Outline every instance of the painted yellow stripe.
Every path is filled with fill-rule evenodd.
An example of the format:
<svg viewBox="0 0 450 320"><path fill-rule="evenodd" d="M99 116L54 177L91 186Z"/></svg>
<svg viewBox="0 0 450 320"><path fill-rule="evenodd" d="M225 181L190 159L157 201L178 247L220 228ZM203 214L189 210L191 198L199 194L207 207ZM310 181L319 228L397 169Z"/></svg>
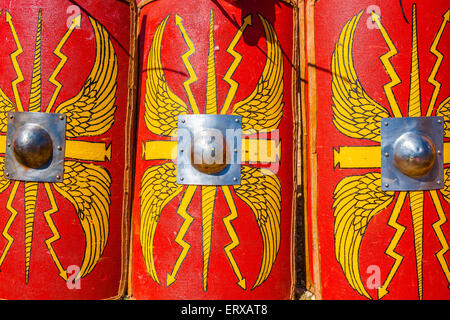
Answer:
<svg viewBox="0 0 450 320"><path fill-rule="evenodd" d="M59 272L60 277L67 281L67 273L60 262L52 245L54 242L60 239L60 235L51 217L52 214L58 212L58 208L53 194L49 183L44 183L45 190L47 195L50 202L51 208L43 213L45 219L53 235L49 238L44 241L54 262Z"/></svg>
<svg viewBox="0 0 450 320"><path fill-rule="evenodd" d="M444 255L450 248L445 236L441 227L447 220L443 207L436 190L430 190L429 193L431 197L439 217L439 220L432 224L432 226L441 245L441 248L435 255L444 273L448 283L450 286L450 271L449 266L446 260Z"/></svg>
<svg viewBox="0 0 450 320"><path fill-rule="evenodd" d="M389 256L395 260L395 261L391 268L385 281L382 286L378 290L378 299L382 299L385 295L389 293L388 288L403 260L403 256L402 256L394 251L406 229L403 225L400 225L397 221L406 198L408 192L399 192L399 194L389 219L388 225L396 230L395 234L385 252Z"/></svg>
<svg viewBox="0 0 450 320"><path fill-rule="evenodd" d="M0 266L2 265L9 251L11 246L14 241L14 239L8 232L12 224L16 218L19 212L12 207L12 203L15 197L20 183L19 181L15 181L7 201L6 208L10 213L11 211L11 215L6 224L4 228L2 233L3 237L7 240L7 243L4 248L2 252L2 254L0 258Z"/></svg>
<svg viewBox="0 0 450 320"><path fill-rule="evenodd" d="M334 164L335 168L338 164L341 169L356 168L380 168L381 164L381 146L344 146L334 150ZM450 142L445 142L443 145L443 164L450 164Z"/></svg>
<svg viewBox="0 0 450 320"><path fill-rule="evenodd" d="M433 91L427 111L427 116L431 116L438 96L440 91L441 85L435 78L438 71L443 60L444 55L437 50L437 46L439 43L446 25L450 20L450 8L443 16L443 20L439 29L437 33L429 50L437 59L430 74L427 81L435 87Z"/></svg>
<svg viewBox="0 0 450 320"><path fill-rule="evenodd" d="M380 57L380 59L387 73L391 79L391 81L383 86L386 95L390 105L395 117L402 117L402 112L401 114L400 108L393 93L392 88L397 85L401 83L401 81L389 59L396 55L398 52L388 33L381 22L380 17L374 12L372 12L372 18L377 25L380 31L382 36L386 43L389 49L389 51Z"/></svg>
<svg viewBox="0 0 450 320"><path fill-rule="evenodd" d="M261 139L243 138L241 141L241 162L262 162L273 163L279 161L281 153L281 142L277 143L275 140L267 139ZM144 141L142 149L142 158L147 161L152 160L175 160L177 156L177 141L173 140L155 140L151 141Z"/></svg>
<svg viewBox="0 0 450 320"><path fill-rule="evenodd" d="M22 112L24 111L18 90L17 85L23 81L25 81L17 59L18 56L24 52L21 45L10 14L6 11L6 20L10 27L11 32L13 36L17 49L17 50L13 52L10 56L13 67L17 75L17 79L13 80L11 84L14 95L17 111Z"/></svg>
<svg viewBox="0 0 450 320"><path fill-rule="evenodd" d="M62 38L53 52L60 60L60 61L53 72L49 78L49 82L53 84L56 88L54 92L46 109L46 112L50 112L63 85L56 79L57 74L58 75L65 64L67 60L67 56L66 56L60 51L72 33L74 29L81 26L81 15L79 15L73 19L70 26Z"/></svg>

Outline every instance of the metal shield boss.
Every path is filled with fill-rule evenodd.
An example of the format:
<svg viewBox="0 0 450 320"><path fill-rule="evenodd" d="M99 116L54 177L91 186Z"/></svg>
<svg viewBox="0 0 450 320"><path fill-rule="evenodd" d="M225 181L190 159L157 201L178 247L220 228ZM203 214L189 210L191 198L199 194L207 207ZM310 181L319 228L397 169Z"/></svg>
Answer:
<svg viewBox="0 0 450 320"><path fill-rule="evenodd" d="M127 261L126 229L123 224L127 217L125 188L128 182L129 155L128 118L133 109L128 104L130 63L132 30L130 26L134 5L123 1L80 1L75 5L73 1L0 1L0 36L3 41L0 53L2 57L0 87L0 202L2 208L0 218L0 299L102 299L119 297L123 295Z"/></svg>
<svg viewBox="0 0 450 320"><path fill-rule="evenodd" d="M135 299L289 299L293 294L293 206L295 187L293 162L295 158L294 138L295 134L292 87L294 6L284 1L263 1L256 6L244 1L185 1L166 0L151 2L141 1L138 29L140 33L139 54L140 59L136 164L132 227L132 263L130 291Z"/></svg>
<svg viewBox="0 0 450 320"><path fill-rule="evenodd" d="M318 299L450 299L450 260L449 256L450 226L447 222L450 209L450 104L449 100L450 84L448 70L450 63L450 7L448 1L421 2L403 0L393 5L375 4L370 1L322 1L307 5L303 16L309 28L305 41L310 44L306 50L308 75L303 90L313 98L303 106L309 120L305 133L309 134L305 159L308 163L305 185L309 237L309 286ZM321 21L331 10L334 20Z"/></svg>

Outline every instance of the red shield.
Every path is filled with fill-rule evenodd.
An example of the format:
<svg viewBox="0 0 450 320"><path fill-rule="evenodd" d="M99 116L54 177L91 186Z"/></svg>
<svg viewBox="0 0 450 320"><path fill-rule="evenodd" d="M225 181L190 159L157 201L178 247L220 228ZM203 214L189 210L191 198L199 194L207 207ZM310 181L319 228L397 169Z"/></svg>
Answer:
<svg viewBox="0 0 450 320"><path fill-rule="evenodd" d="M293 34L293 22L294 10L290 4L279 1L185 1L181 6L179 1L142 2L139 19L140 53L140 86L136 162L135 197L133 209L132 270L130 288L134 298L143 299L289 299L293 292L293 222L294 166L294 114L292 106ZM241 115L243 120L241 183L225 185L185 185L177 183L177 117L186 114L202 114Z"/></svg>
<svg viewBox="0 0 450 320"><path fill-rule="evenodd" d="M117 297L123 295L126 267L126 205L124 190L127 184L129 147L127 118L132 111L128 106L128 84L131 38L132 5L122 1L81 1L75 6L72 1L31 1L1 2L0 31L3 44L0 53L2 58L0 83L2 170L0 201L2 208L0 219L0 297L8 299L101 299ZM11 111L29 113L57 113L66 121L65 142L55 150L64 153L64 173L57 182L34 182L8 179L8 171L3 175L5 159L7 125L6 114Z"/></svg>
<svg viewBox="0 0 450 320"><path fill-rule="evenodd" d="M310 284L318 298L329 299L449 299L449 248L450 226L447 221L450 210L449 139L448 95L450 84L447 70L450 66L449 27L449 7L447 1L420 2L404 1L389 4L379 1L321 1L312 6L305 6L307 33L308 84L306 90L308 97L308 148L305 160L308 164L307 201L308 212ZM444 150L437 150L437 157L443 156L444 168L444 181L436 181L442 186L436 190L414 191L382 191L380 159L390 155L381 153L380 140L381 119L395 117L424 117L442 116L444 120Z"/></svg>

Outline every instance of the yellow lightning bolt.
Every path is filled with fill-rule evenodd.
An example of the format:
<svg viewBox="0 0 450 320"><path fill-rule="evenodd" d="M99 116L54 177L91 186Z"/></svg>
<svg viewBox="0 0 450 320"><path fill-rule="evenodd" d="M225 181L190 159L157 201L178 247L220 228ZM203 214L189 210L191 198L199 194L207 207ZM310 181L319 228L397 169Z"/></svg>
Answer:
<svg viewBox="0 0 450 320"><path fill-rule="evenodd" d="M222 186L222 190L227 203L230 210L230 215L223 218L223 221L226 229L231 240L231 243L224 247L225 253L235 274L238 279L237 283L242 289L246 290L246 279L242 275L238 266L231 252L235 248L240 244L239 240L231 222L238 217L237 210L232 196L230 190L228 186Z"/></svg>
<svg viewBox="0 0 450 320"><path fill-rule="evenodd" d="M380 16L373 12L372 13L372 19L377 25L389 49L389 51L380 57L380 59L387 73L392 80L383 86L383 87L391 108L395 117L403 117L399 107L392 90L393 87L401 83L401 81L389 59L396 55L398 52L395 46L389 36L386 30L382 24L380 20Z"/></svg>
<svg viewBox="0 0 450 320"><path fill-rule="evenodd" d="M447 220L443 208L436 190L431 190L429 192L439 217L439 220L432 225L435 232L442 247L439 251L435 254L439 262L449 284L450 289L450 270L445 258L444 254L450 249L443 232L441 227Z"/></svg>
<svg viewBox="0 0 450 320"><path fill-rule="evenodd" d="M427 116L431 116L433 110L441 87L441 83L437 82L435 78L443 59L443 55L437 50L437 46L439 43L446 25L450 20L450 8L443 16L443 20L439 29L429 50L432 54L436 56L437 59L435 63L427 81L435 87L433 91L427 111Z"/></svg>
<svg viewBox="0 0 450 320"><path fill-rule="evenodd" d="M400 265L404 257L394 251L406 229L404 226L397 223L397 220L406 198L408 192L400 192L397 200L389 220L388 225L396 230L394 236L385 252L388 256L396 260L395 261L384 283L378 290L378 299L382 299L389 292L387 289L390 284Z"/></svg>
<svg viewBox="0 0 450 320"><path fill-rule="evenodd" d="M230 67L222 79L230 85L230 88L228 92L223 106L220 114L226 114L236 93L239 84L231 78L238 67L242 59L242 55L235 51L235 47L238 43L242 36L246 28L250 25L252 25L252 15L250 14L244 18L243 23L232 40L226 51L232 56L235 57Z"/></svg>
<svg viewBox="0 0 450 320"><path fill-rule="evenodd" d="M188 46L189 50L182 55L182 59L184 63L189 75L189 79L183 82L184 89L188 97L189 102L194 114L198 114L199 110L190 87L190 85L198 80L196 74L192 65L189 60L189 58L194 52L195 54L195 49L194 45L192 41L188 35L182 23L183 19L179 16L175 14L175 22L179 29L187 46Z"/></svg>
<svg viewBox="0 0 450 320"><path fill-rule="evenodd" d="M12 81L12 88L14 95L15 100L17 109L17 111L22 112L24 111L18 90L17 85L24 80L23 74L19 66L17 59L18 56L23 53L23 50L17 35L17 33L13 24L11 15L6 11L5 15L7 23L8 23L12 33L15 43L18 49L11 54L11 60L15 71L17 75L16 79Z"/></svg>
<svg viewBox="0 0 450 320"><path fill-rule="evenodd" d="M60 239L60 235L51 217L52 213L58 212L58 208L53 194L49 184L44 182L44 186L51 205L51 208L43 213L44 217L50 229L53 234L53 236L44 241L59 271L59 276L67 281L67 273L64 269L55 252L51 244Z"/></svg>
<svg viewBox="0 0 450 320"><path fill-rule="evenodd" d="M6 205L6 209L10 211L11 215L7 222L7 223L2 233L3 237L8 241L4 249L1 257L0 258L0 266L2 265L7 255L14 240L14 238L10 235L8 233L9 230L17 215L18 215L18 211L16 210L12 207L12 203L15 197L20 183L19 181L15 181L12 190L10 194Z"/></svg>
<svg viewBox="0 0 450 320"><path fill-rule="evenodd" d="M189 185L186 189L179 206L177 212L184 220L184 221L175 239L175 242L182 247L182 251L177 259L171 274L167 274L167 278L166 282L168 287L176 281L176 276L191 246L191 245L183 240L184 237L193 221L193 217L187 213L187 209L193 197L197 187L193 185Z"/></svg>
<svg viewBox="0 0 450 320"><path fill-rule="evenodd" d="M60 60L58 64L52 74L49 78L49 82L56 86L56 88L47 107L46 112L50 112L61 89L63 84L56 80L56 76L58 75L65 64L67 60L67 56L66 56L60 51L72 33L75 28L79 28L81 25L81 15L79 15L73 19L71 24L61 40L58 44L56 48L53 52Z"/></svg>

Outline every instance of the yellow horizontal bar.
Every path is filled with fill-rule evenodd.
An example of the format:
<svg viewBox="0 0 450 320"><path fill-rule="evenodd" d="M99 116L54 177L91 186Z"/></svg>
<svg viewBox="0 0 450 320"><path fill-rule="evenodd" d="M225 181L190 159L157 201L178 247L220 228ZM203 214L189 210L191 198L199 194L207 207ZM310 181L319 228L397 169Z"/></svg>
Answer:
<svg viewBox="0 0 450 320"><path fill-rule="evenodd" d="M445 144L444 142L443 153L443 160L444 164L450 164L450 142L446 142Z"/></svg>
<svg viewBox="0 0 450 320"><path fill-rule="evenodd" d="M270 139L257 139L245 138L241 140L241 149L242 147L241 160L243 162L254 162L273 163L277 162L280 158L281 150L281 141L277 145L277 141Z"/></svg>
<svg viewBox="0 0 450 320"><path fill-rule="evenodd" d="M151 141L144 141L142 148L142 158L145 160L172 160L176 159L177 155L177 140L153 140Z"/></svg>
<svg viewBox="0 0 450 320"><path fill-rule="evenodd" d="M381 168L381 146L344 146L334 150L334 167L338 166L342 169L351 168Z"/></svg>
<svg viewBox="0 0 450 320"><path fill-rule="evenodd" d="M66 140L65 151L65 158L69 158L78 160L93 161L102 161L111 160L111 145L101 142L95 142L72 140Z"/></svg>
<svg viewBox="0 0 450 320"><path fill-rule="evenodd" d="M91 161L102 161L111 160L111 145L101 142L95 142L72 140L65 140L65 158L80 160ZM4 154L6 151L6 135L0 135L0 154Z"/></svg>
<svg viewBox="0 0 450 320"><path fill-rule="evenodd" d="M6 152L6 135L0 135L0 153L3 154Z"/></svg>
<svg viewBox="0 0 450 320"><path fill-rule="evenodd" d="M274 140L266 139L259 139L243 138L241 141L241 162L276 162L280 157L281 147L281 143L278 143ZM142 155L143 160L175 160L177 156L177 141L173 140L153 140L143 142Z"/></svg>
<svg viewBox="0 0 450 320"><path fill-rule="evenodd" d="M381 146L344 146L334 150L334 167L338 166L342 169L351 168L381 168ZM443 146L443 164L450 164L450 142L445 142Z"/></svg>

